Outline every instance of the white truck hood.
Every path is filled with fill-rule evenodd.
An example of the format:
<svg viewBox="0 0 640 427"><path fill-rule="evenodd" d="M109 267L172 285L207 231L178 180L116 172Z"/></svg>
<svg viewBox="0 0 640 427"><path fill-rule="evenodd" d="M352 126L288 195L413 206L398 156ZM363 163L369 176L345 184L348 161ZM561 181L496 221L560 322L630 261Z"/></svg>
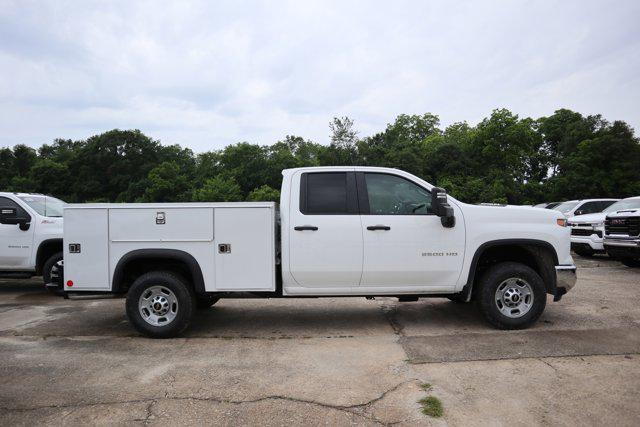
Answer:
<svg viewBox="0 0 640 427"><path fill-rule="evenodd" d="M640 216L640 209L630 209L626 210L621 210L614 212L609 213L607 216L612 218L619 217L635 217Z"/></svg>
<svg viewBox="0 0 640 427"><path fill-rule="evenodd" d="M598 212L600 213L596 213L574 216L568 221L571 223L587 224L603 222L606 218L607 214L602 212Z"/></svg>

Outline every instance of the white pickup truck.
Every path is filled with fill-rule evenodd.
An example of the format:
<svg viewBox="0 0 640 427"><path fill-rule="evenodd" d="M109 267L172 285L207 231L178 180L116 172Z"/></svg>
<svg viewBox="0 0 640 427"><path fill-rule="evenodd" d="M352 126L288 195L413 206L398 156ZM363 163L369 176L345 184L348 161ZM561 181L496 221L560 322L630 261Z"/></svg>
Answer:
<svg viewBox="0 0 640 427"><path fill-rule="evenodd" d="M63 202L53 197L37 194L0 192L0 276L9 277L26 278L36 275L42 275L46 284L58 278L62 261L63 239Z"/></svg>
<svg viewBox="0 0 640 427"><path fill-rule="evenodd" d="M420 297L444 297L460 302L477 301L486 319L497 328L518 329L534 324L544 310L548 293L557 300L576 283L576 269L570 254L570 232L563 214L558 211L507 206L479 206L462 203L414 175L395 169L366 167L316 167L284 170L280 206L270 202L236 203L141 204L91 204L66 206L64 233L64 294L71 298L99 294L126 295L126 310L130 321L140 332L153 337L175 337L189 325L195 307L209 307L221 298L260 298L356 296L360 297L393 296L403 301L415 301Z"/></svg>
<svg viewBox="0 0 640 427"><path fill-rule="evenodd" d="M614 211L608 213L605 222L604 248L611 257L618 259L624 264L630 267L640 267L640 197L633 197L622 201L620 206Z"/></svg>

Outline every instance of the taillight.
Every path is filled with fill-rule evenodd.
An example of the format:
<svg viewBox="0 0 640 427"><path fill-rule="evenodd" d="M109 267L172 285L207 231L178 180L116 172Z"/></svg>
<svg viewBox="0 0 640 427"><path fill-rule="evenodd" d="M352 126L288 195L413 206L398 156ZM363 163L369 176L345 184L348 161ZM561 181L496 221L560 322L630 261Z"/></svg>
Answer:
<svg viewBox="0 0 640 427"><path fill-rule="evenodd" d="M68 288L69 287L72 287L74 283L73 282L72 280L68 280L66 284Z"/></svg>

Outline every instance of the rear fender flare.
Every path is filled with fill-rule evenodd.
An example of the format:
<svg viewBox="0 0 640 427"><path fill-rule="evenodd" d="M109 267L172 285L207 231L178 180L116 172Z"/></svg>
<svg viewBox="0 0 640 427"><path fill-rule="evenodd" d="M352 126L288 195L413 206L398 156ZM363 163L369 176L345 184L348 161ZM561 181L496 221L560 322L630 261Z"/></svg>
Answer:
<svg viewBox="0 0 640 427"><path fill-rule="evenodd" d="M112 282L112 292L118 293L123 291L122 286L124 279L124 273L127 265L137 260L152 259L158 259L172 261L178 261L186 265L191 274L192 279L195 292L199 294L205 292L205 285L202 271L196 259L190 254L184 251L173 249L140 249L129 252L122 256L118 262L114 271Z"/></svg>

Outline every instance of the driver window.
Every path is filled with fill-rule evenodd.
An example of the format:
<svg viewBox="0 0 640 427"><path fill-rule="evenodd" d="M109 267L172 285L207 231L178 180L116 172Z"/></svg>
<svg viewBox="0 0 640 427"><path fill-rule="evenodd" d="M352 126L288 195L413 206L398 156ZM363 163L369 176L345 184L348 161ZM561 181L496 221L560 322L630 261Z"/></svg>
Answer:
<svg viewBox="0 0 640 427"><path fill-rule="evenodd" d="M423 215L432 214L431 205L431 194L425 189L403 178L394 175L374 173L365 173L365 179L368 196L370 212L371 215Z"/></svg>

